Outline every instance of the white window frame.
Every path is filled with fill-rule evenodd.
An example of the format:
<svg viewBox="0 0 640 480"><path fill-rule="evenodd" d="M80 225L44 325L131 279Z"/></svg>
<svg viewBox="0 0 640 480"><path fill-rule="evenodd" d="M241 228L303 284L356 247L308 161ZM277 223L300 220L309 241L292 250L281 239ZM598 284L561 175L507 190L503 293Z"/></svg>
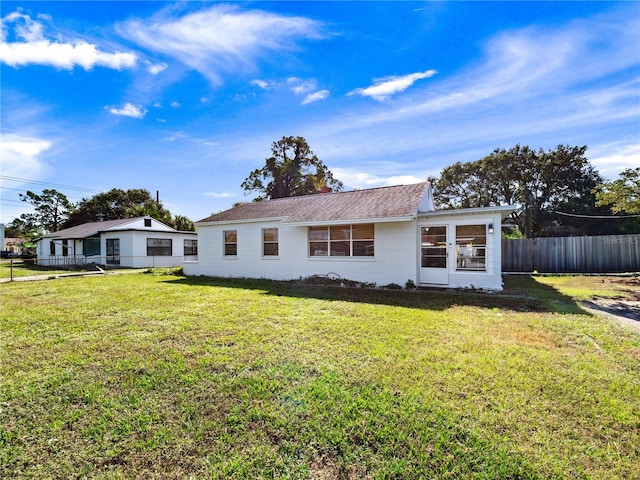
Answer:
<svg viewBox="0 0 640 480"><path fill-rule="evenodd" d="M336 225L318 226L308 227L307 253L309 258L328 258L355 259L370 259L375 258L375 223L369 223L365 224L358 224ZM364 226L370 227L373 233L372 238L354 238L354 229ZM371 245L365 247L365 251L369 246L371 249L371 254L361 255L354 255L355 249L354 244L362 243L370 241ZM344 231L348 228L348 237L338 238L332 238L332 228L336 231ZM342 243L348 243L348 252L343 249L341 250L336 247ZM326 234L320 236L325 238L314 238L313 232L326 232ZM312 250L313 246L321 247L324 243L326 250L316 248ZM313 252L326 252L326 254L316 254Z"/></svg>

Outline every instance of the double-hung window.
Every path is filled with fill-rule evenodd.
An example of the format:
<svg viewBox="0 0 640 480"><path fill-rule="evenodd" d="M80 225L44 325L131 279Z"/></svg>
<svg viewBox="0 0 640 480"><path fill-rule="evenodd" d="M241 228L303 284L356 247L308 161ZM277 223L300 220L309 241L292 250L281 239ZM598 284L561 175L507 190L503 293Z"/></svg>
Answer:
<svg viewBox="0 0 640 480"><path fill-rule="evenodd" d="M486 271L486 225L456 225L456 270L463 271Z"/></svg>
<svg viewBox="0 0 640 480"><path fill-rule="evenodd" d="M237 230L223 230L224 242L224 256L237 256Z"/></svg>
<svg viewBox="0 0 640 480"><path fill-rule="evenodd" d="M184 255L187 256L197 256L198 254L198 243L197 239L185 239L184 242Z"/></svg>
<svg viewBox="0 0 640 480"><path fill-rule="evenodd" d="M262 252L263 256L278 256L279 249L278 234L278 228L263 228L262 231Z"/></svg>
<svg viewBox="0 0 640 480"><path fill-rule="evenodd" d="M345 225L314 227L309 227L309 256L352 257L373 257L375 252L374 245L374 224L359 224L355 225Z"/></svg>

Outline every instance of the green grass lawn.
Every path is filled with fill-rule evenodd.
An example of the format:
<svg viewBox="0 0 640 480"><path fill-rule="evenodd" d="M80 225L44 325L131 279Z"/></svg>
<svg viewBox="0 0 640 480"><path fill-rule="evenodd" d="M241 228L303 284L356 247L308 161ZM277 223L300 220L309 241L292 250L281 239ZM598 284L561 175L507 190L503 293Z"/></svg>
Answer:
<svg viewBox="0 0 640 480"><path fill-rule="evenodd" d="M9 279L13 273L13 278L40 275L53 275L63 273L68 273L68 270L57 269L52 267L48 267L36 265L34 260L29 260L16 259L12 260L4 260L0 261L0 279Z"/></svg>
<svg viewBox="0 0 640 480"><path fill-rule="evenodd" d="M0 478L151 478L432 479L640 478L640 330L585 313L576 302L589 294L623 295L627 285L584 279L509 277L504 295L437 291L406 292L324 287L263 281L190 278L168 275L131 274L0 284Z"/></svg>

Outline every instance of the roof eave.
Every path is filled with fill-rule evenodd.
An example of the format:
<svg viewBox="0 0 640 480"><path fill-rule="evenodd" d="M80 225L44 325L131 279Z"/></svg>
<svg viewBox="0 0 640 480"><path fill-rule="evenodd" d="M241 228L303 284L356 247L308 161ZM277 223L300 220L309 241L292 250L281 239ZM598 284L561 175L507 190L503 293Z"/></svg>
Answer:
<svg viewBox="0 0 640 480"><path fill-rule="evenodd" d="M199 227L206 226L226 225L237 224L251 223L272 222L280 222L286 219L288 217L265 217L263 218L252 218L229 220L203 221L195 222L195 225Z"/></svg>
<svg viewBox="0 0 640 480"><path fill-rule="evenodd" d="M301 227L333 225L358 224L378 223L382 223L405 222L415 220L416 216L414 215L404 215L406 216L385 217L363 218L328 219L326 220L312 220L304 221L282 222L282 225L289 226L297 226Z"/></svg>
<svg viewBox="0 0 640 480"><path fill-rule="evenodd" d="M418 212L418 218L424 218L450 216L482 215L500 213L502 218L504 218L516 208L512 205L503 205L501 206L482 207L472 208L468 208L445 210L441 210L425 212Z"/></svg>

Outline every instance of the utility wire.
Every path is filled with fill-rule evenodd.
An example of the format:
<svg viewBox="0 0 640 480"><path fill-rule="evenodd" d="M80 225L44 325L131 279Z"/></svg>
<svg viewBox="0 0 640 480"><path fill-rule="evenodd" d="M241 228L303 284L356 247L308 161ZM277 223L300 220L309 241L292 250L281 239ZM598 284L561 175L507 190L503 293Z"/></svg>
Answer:
<svg viewBox="0 0 640 480"><path fill-rule="evenodd" d="M580 218L599 219L615 219L636 218L640 218L640 215L630 215L610 216L588 215L584 215L574 214L556 211L551 211L554 213L567 216Z"/></svg>
<svg viewBox="0 0 640 480"><path fill-rule="evenodd" d="M24 183L36 185L49 186L54 187L63 188L80 192L100 193L97 190L60 184L38 181L30 179L26 179L12 176L0 175L0 179L8 181Z"/></svg>

